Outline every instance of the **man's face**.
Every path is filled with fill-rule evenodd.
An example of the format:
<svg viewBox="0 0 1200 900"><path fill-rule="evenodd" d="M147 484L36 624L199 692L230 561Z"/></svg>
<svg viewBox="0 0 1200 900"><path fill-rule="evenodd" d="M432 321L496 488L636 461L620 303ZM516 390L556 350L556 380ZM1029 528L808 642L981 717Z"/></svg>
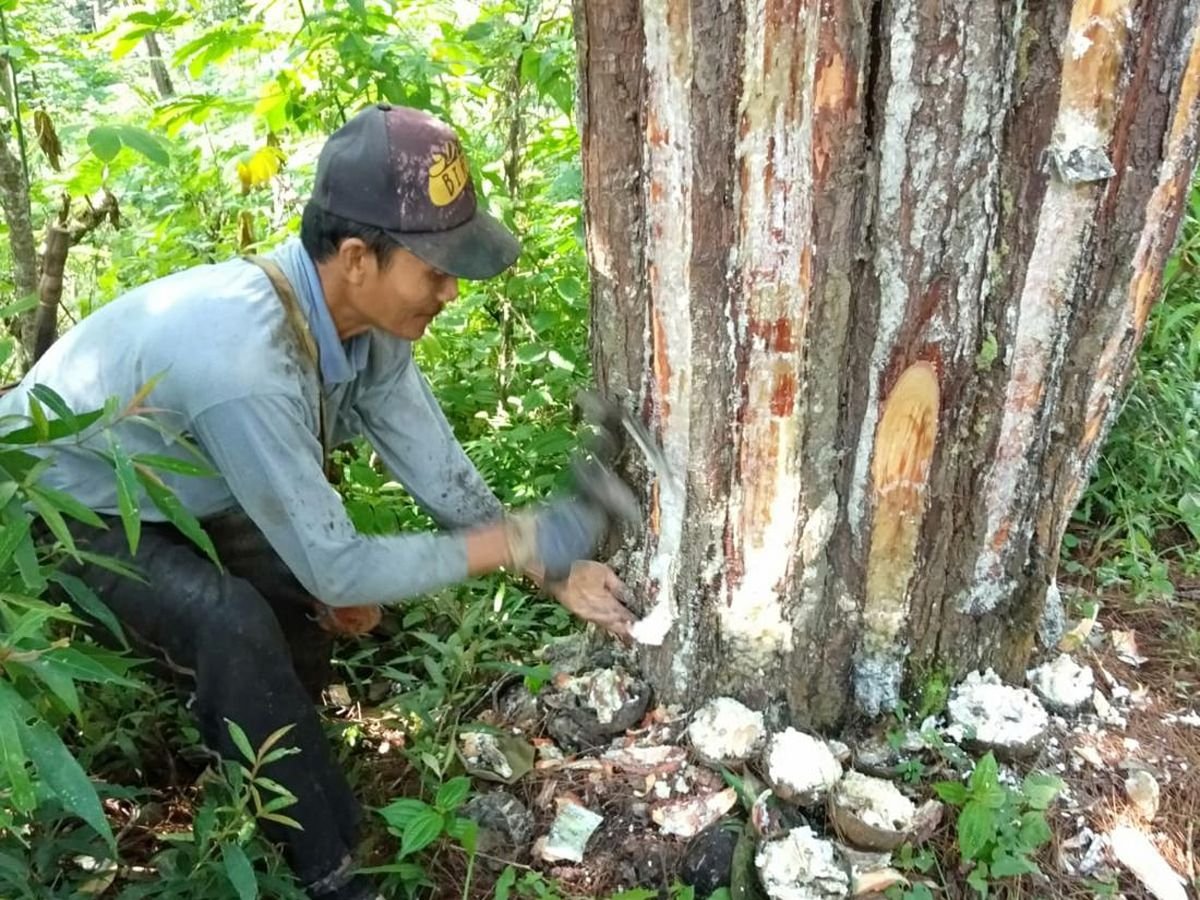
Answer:
<svg viewBox="0 0 1200 900"><path fill-rule="evenodd" d="M351 302L365 323L394 336L414 341L422 336L431 321L443 308L458 296L457 279L438 270L406 250L396 249L387 268L381 267L373 252L364 252L357 262L362 268L353 281Z"/></svg>

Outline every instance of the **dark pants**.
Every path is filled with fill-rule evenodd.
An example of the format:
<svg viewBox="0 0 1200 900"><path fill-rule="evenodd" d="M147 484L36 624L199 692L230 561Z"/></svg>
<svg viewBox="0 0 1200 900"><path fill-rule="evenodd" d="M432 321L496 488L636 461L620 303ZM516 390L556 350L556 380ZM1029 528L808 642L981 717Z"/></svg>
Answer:
<svg viewBox="0 0 1200 900"><path fill-rule="evenodd" d="M245 761L231 740L225 719L238 723L256 750L271 733L287 724L294 726L279 746L293 746L301 751L266 765L261 772L295 794L298 802L279 811L300 823L302 830L262 820L266 836L283 844L295 873L314 895L338 888L347 880L351 851L356 842L360 810L334 757L313 704L329 675L332 638L310 618L312 600L248 518L238 513L204 523L226 571L221 571L171 525L144 523L138 552L132 562L146 579L141 583L91 564L67 567L96 592L121 622L134 650L154 657L193 687L200 732L207 746L229 760ZM92 552L131 561L121 521L111 518L107 531L84 529L79 542Z"/></svg>

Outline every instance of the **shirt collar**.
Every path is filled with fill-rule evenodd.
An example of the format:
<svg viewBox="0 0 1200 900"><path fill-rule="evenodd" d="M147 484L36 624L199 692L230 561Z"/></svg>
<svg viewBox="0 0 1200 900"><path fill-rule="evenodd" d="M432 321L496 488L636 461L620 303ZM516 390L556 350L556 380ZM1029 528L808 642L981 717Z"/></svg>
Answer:
<svg viewBox="0 0 1200 900"><path fill-rule="evenodd" d="M352 381L367 365L368 334L358 335L344 342L340 340L328 308L315 264L299 240L293 237L269 255L283 268L295 290L319 351L322 380L328 386Z"/></svg>

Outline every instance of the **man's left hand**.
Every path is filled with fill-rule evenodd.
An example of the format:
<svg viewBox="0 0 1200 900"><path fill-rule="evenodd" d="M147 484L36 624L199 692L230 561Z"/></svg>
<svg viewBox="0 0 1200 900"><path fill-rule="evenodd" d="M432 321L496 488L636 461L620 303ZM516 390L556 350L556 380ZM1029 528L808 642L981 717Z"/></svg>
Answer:
<svg viewBox="0 0 1200 900"><path fill-rule="evenodd" d="M630 641L630 629L636 618L623 604L626 594L626 587L608 566L595 561L577 561L572 566L568 578L555 582L545 582L544 589L571 612L586 621L596 624L625 641Z"/></svg>

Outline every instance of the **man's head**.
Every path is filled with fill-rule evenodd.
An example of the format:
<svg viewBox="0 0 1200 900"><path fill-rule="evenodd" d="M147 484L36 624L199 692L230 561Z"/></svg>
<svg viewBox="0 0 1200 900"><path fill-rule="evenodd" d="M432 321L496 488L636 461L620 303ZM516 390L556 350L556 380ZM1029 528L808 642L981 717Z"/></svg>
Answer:
<svg viewBox="0 0 1200 900"><path fill-rule="evenodd" d="M468 164L454 130L434 117L415 109L379 104L362 110L329 138L320 155L313 194L302 219L301 241L339 297L326 297L333 304L348 304L362 324L412 339L418 338L434 315L457 294L456 278L485 279L500 273L516 260L520 244L500 223L478 209Z"/></svg>

